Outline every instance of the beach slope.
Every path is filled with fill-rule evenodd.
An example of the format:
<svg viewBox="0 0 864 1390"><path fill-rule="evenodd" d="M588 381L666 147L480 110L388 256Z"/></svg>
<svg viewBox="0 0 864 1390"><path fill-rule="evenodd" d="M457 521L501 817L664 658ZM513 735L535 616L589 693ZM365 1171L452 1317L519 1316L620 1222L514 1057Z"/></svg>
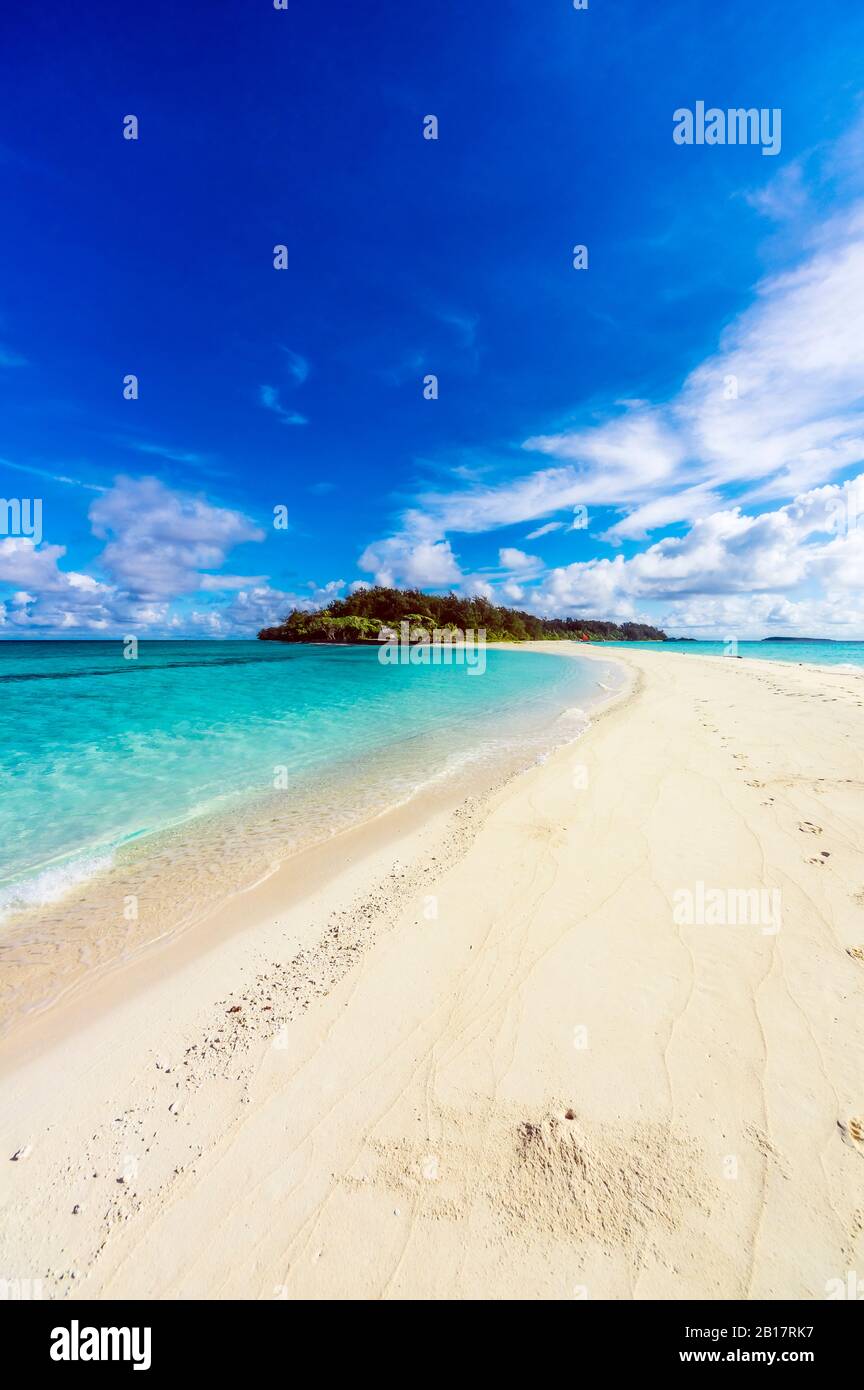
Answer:
<svg viewBox="0 0 864 1390"><path fill-rule="evenodd" d="M91 1012L55 1010L6 1046L0 1090L0 1277L40 1281L43 1297L302 1298L826 1298L864 1259L864 675L789 665L619 649L634 684L578 741L454 817L443 813L350 857L323 887L284 905L278 877L223 907L231 932L198 933L198 948L164 952L136 986L120 972Z"/></svg>

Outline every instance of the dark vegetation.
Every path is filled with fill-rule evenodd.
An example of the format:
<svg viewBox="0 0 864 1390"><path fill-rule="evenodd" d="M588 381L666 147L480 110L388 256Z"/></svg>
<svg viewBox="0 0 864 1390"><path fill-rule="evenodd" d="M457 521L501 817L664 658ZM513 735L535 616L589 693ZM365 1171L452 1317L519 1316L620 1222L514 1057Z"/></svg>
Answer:
<svg viewBox="0 0 864 1390"><path fill-rule="evenodd" d="M609 640L666 640L664 631L646 624L625 622L621 624L606 621L577 618L552 619L493 604L481 597L462 598L452 593L443 596L427 595L418 590L402 590L378 586L360 590L346 598L334 600L325 608L309 613L294 608L280 624L259 631L259 639L286 642L324 642L343 643L378 642L382 627L397 629L403 620L431 635L433 630L485 630L487 641L513 641L563 639L596 641Z"/></svg>

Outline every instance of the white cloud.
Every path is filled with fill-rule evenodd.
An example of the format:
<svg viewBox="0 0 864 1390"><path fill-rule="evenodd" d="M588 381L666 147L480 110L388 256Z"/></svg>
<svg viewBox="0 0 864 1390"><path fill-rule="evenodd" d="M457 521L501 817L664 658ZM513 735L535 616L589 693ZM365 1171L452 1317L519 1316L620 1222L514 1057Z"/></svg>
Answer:
<svg viewBox="0 0 864 1390"><path fill-rule="evenodd" d="M405 519L406 528L402 533L368 545L359 558L359 569L373 573L375 583L387 586L404 585L408 587L441 586L458 583L463 577L449 541L430 534L424 519L417 514L408 514Z"/></svg>
<svg viewBox="0 0 864 1390"><path fill-rule="evenodd" d="M809 195L804 179L803 163L795 159L760 188L745 194L748 203L763 215L779 222L801 217L808 207Z"/></svg>
<svg viewBox="0 0 864 1390"><path fill-rule="evenodd" d="M521 585L511 580L502 583L500 591L503 597L512 602L518 602L523 600L525 595L525 590Z"/></svg>
<svg viewBox="0 0 864 1390"><path fill-rule="evenodd" d="M762 628L781 622L814 627L812 635L819 635L818 615L845 613L844 630L864 635L861 599L849 604L849 590L864 589L864 474L842 485L826 485L803 494L785 506L750 517L734 506L697 520L683 537L667 537L632 557L597 558L551 569L528 597L532 611L591 616L632 616L637 602L649 600L666 604L669 623L679 630L695 627L704 630L710 620L721 628L749 613L748 627ZM820 594L814 601L805 594L808 585Z"/></svg>
<svg viewBox="0 0 864 1390"><path fill-rule="evenodd" d="M307 418L295 411L285 408L281 403L278 390L270 385L263 384L259 388L259 401L262 406L276 414L284 424L293 425L303 425L309 422Z"/></svg>
<svg viewBox="0 0 864 1390"><path fill-rule="evenodd" d="M483 575L476 574L464 576L460 587L460 593L466 597L482 597L492 601L495 597L495 588Z"/></svg>
<svg viewBox="0 0 864 1390"><path fill-rule="evenodd" d="M769 275L755 287L751 306L730 322L710 355L688 373L670 398L651 401L622 395L605 417L529 437L522 447L546 464L493 484L471 476L460 490L423 492L402 518L397 535L368 548L366 554L393 583L406 576L418 545L442 561L448 583L457 577L451 538L536 522L528 541L565 529L565 508L611 509L619 515L598 539L616 545L644 542L636 554L615 553L556 567L534 580L541 561L510 545L498 549L500 565L507 571L498 592L540 612L630 617L647 603L655 616L663 606L677 623L740 621L748 598L756 596L749 615L754 624L829 625L864 636L856 592L864 590L864 529L840 534L830 513L849 493L837 480L864 465L864 208L859 156L864 145L864 120L828 153L802 157L747 200L778 223L807 214L790 267ZM817 224L804 175L809 163L821 180L822 204L833 190L859 199ZM443 575L418 563L416 583L440 584ZM773 251L789 254L788 233L774 233ZM651 536L674 527L677 532L650 545ZM463 590L480 581L480 576L461 576Z"/></svg>
<svg viewBox="0 0 864 1390"><path fill-rule="evenodd" d="M545 524L527 534L526 539L531 540L537 539L564 528L565 523L561 521L554 521Z"/></svg>
<svg viewBox="0 0 864 1390"><path fill-rule="evenodd" d="M542 568L543 563L538 557L530 555L514 547L499 548L499 561L502 567L509 570L529 570L534 569L538 566Z"/></svg>
<svg viewBox="0 0 864 1390"><path fill-rule="evenodd" d="M91 504L90 518L94 534L108 542L96 562L107 580L89 573L60 568L67 548L46 542L37 546L28 538L8 537L0 541L0 585L15 586L16 592L5 614L6 625L74 633L91 631L99 633L176 626L170 610L173 599L199 591L233 590L258 584L257 577L205 573L220 567L235 544L263 539L263 532L239 512L213 504L202 498L171 490L154 478L120 478Z"/></svg>
<svg viewBox="0 0 864 1390"><path fill-rule="evenodd" d="M38 549L30 538L8 537L0 541L0 583L11 583L24 585L39 590L61 589L68 581L70 577L59 570L58 562L66 553L66 546L42 544Z"/></svg>
<svg viewBox="0 0 864 1390"><path fill-rule="evenodd" d="M668 485L685 459L686 445L662 409L642 405L628 408L626 413L603 426L548 436L537 436L526 441L524 447L560 459L578 461L582 493L578 498L567 497L567 504L580 501L586 505L601 503L626 502L635 495L644 495Z"/></svg>
<svg viewBox="0 0 864 1390"><path fill-rule="evenodd" d="M195 465L201 462L201 456L197 454L179 447L161 445L141 440L125 439L121 441L125 447L143 454L162 458L171 461Z"/></svg>
<svg viewBox="0 0 864 1390"><path fill-rule="evenodd" d="M58 473L27 464L23 464L6 458L1 458L0 463L4 469L10 469L51 481L73 486L78 489L101 493L108 490L102 486L86 482L66 474Z"/></svg>
<svg viewBox="0 0 864 1390"><path fill-rule="evenodd" d="M622 520L613 524L600 538L615 544L627 539L645 539L651 531L682 521L693 521L722 507L722 500L719 494L704 487L694 487L652 499L626 514Z"/></svg>
<svg viewBox="0 0 864 1390"><path fill-rule="evenodd" d="M213 592L224 591L236 591L263 585L267 582L266 576L245 576L226 574L206 574L201 577L199 586L200 590Z"/></svg>
<svg viewBox="0 0 864 1390"><path fill-rule="evenodd" d="M100 566L123 588L141 599L164 600L197 590L202 584L201 571L219 569L231 549L242 542L263 540L263 532L238 511L213 505L204 498L171 490L157 479L119 477L113 488L91 504L89 515L95 536L109 540L99 559Z"/></svg>
<svg viewBox="0 0 864 1390"><path fill-rule="evenodd" d="M864 460L864 296L864 202L828 221L798 267L769 277L756 287L754 303L726 329L715 352L687 376L676 395L668 402L623 401L606 422L530 437L524 450L549 457L554 463L498 484L421 495L416 508L438 540L457 532L477 533L536 520L575 506L620 508L624 516L608 533L612 541L645 536L653 529L706 516L729 489L746 487L739 500L779 499L824 482ZM548 532L544 525L531 536Z"/></svg>
<svg viewBox="0 0 864 1390"><path fill-rule="evenodd" d="M13 608L6 610L6 623L21 628L55 629L66 632L85 631L103 632L141 616L142 606L129 596L120 596L112 585L104 583L87 574L61 570L57 562L66 554L66 547L44 544L37 548L31 539L8 538L0 542L0 584L23 584L28 588L17 590L12 597ZM162 608L156 620L165 614Z"/></svg>
<svg viewBox="0 0 864 1390"><path fill-rule="evenodd" d="M683 633L689 636L719 639L757 640L769 636L828 637L837 640L859 640L864 630L864 603L859 597L851 606L846 597L832 596L819 599L791 599L782 595L758 594L751 596L699 597L672 602L662 615L663 624L670 634Z"/></svg>
<svg viewBox="0 0 864 1390"><path fill-rule="evenodd" d="M282 350L287 360L287 368L290 374L298 385L302 385L308 379L310 367L308 361L301 355L283 346Z"/></svg>
<svg viewBox="0 0 864 1390"><path fill-rule="evenodd" d="M217 636L252 636L262 627L274 625L283 619L293 607L307 612L322 607L337 597L345 587L344 580L333 580L322 586L310 584L306 593L289 592L275 589L265 584L252 587L238 593L232 603L224 608L194 614L197 625L206 627Z"/></svg>
<svg viewBox="0 0 864 1390"><path fill-rule="evenodd" d="M691 519L694 499L701 507L705 494L731 484L750 483L749 497L782 497L831 478L837 472L864 460L864 336L857 327L864 312L864 207L830 222L819 246L797 269L771 277L758 286L756 301L724 334L718 351L689 375L677 397L665 406L640 406L596 429L530 439L526 445L559 459L579 461L584 488L583 501L623 505L630 512L661 500L658 524Z"/></svg>

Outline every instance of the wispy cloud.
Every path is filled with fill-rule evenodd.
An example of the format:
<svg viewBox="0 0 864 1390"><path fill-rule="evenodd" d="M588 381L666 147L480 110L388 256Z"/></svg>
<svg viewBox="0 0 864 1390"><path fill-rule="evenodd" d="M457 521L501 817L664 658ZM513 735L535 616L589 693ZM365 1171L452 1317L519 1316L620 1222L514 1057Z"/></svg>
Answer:
<svg viewBox="0 0 864 1390"><path fill-rule="evenodd" d="M45 469L32 465L5 459L0 459L0 467L10 469L28 474L54 482L99 493L106 491L106 487L83 481L79 478Z"/></svg>
<svg viewBox="0 0 864 1390"><path fill-rule="evenodd" d="M309 375L310 367L306 358L283 345L280 350L286 355L288 371L298 385L304 384Z"/></svg>
<svg viewBox="0 0 864 1390"><path fill-rule="evenodd" d="M181 448L125 438L119 441L125 447L145 455L158 457L171 461L191 465L200 465L205 461L201 455Z"/></svg>
<svg viewBox="0 0 864 1390"><path fill-rule="evenodd" d="M480 351L478 340L479 318L456 309L439 307L434 312L434 317L451 332L455 337L463 368L474 372L479 365Z"/></svg>
<svg viewBox="0 0 864 1390"><path fill-rule="evenodd" d="M809 206L809 191L805 184L803 161L797 160L790 163L778 174L758 189L746 192L745 198L749 205L766 217L779 222L800 217Z"/></svg>
<svg viewBox="0 0 864 1390"><path fill-rule="evenodd" d="M526 539L531 540L537 539L554 532L563 529L566 524L562 521L554 521L545 524L527 534Z"/></svg>
<svg viewBox="0 0 864 1390"><path fill-rule="evenodd" d="M284 424L293 425L303 425L309 422L306 417L294 411L285 408L280 402L278 390L270 385L260 385L259 390L259 401L262 406L276 414Z"/></svg>
<svg viewBox="0 0 864 1390"><path fill-rule="evenodd" d="M435 316L440 322L454 331L460 344L465 350L472 351L476 348L479 318L453 309L439 309L435 311Z"/></svg>
<svg viewBox="0 0 864 1390"><path fill-rule="evenodd" d="M400 386L413 377L417 378L427 364L427 354L422 350L417 349L408 352L396 363L388 367L381 368L378 373L389 385Z"/></svg>
<svg viewBox="0 0 864 1390"><path fill-rule="evenodd" d="M575 506L619 508L624 516L607 532L609 540L645 537L651 530L693 520L710 512L732 488L747 502L786 497L864 461L864 337L858 327L864 317L864 207L862 203L826 222L817 244L796 268L770 277L756 287L754 302L724 333L717 351L690 373L675 396L667 402L635 401L611 410L607 421L529 438L522 448L554 460L551 466L512 477L500 484L421 494L412 510L423 514L427 531L439 539L451 532L483 532L543 518Z"/></svg>
<svg viewBox="0 0 864 1390"><path fill-rule="evenodd" d="M841 480L864 463L864 202L848 198L854 152L864 145L864 125L842 154L822 151L820 169L840 168L847 199L838 196L832 216L823 213L841 176L819 174L820 218L815 217L806 161L790 167L748 201L776 223L801 215L806 223L790 263L788 242L771 244L787 263L754 287L751 305L722 332L715 350L687 374L669 398L612 399L605 411L567 428L533 435L522 444L525 457L545 457L547 466L510 470L502 482L468 477L446 489L420 491L400 517L394 534L367 546L360 565L374 574L422 584L490 582L490 574L464 575L460 569L452 537L533 523L527 541L570 529L563 510L582 507L618 513L600 540L617 546L649 541L656 533L685 527L625 558L622 552L543 570L541 561L509 546L498 551L506 574L495 579L495 591L539 611L636 617L639 604L664 605L677 622L731 621L749 594L765 596L758 606L763 619L790 625L830 610L834 627L864 635L864 602L850 600L848 591L864 587L864 526L845 538L825 534L819 511L845 487ZM848 623L840 622L839 591L847 593Z"/></svg>
<svg viewBox="0 0 864 1390"><path fill-rule="evenodd" d="M116 437L114 441L123 448L148 458L165 460L166 463L176 463L207 479L225 479L233 476L229 467L217 461L213 457L184 447L124 436Z"/></svg>

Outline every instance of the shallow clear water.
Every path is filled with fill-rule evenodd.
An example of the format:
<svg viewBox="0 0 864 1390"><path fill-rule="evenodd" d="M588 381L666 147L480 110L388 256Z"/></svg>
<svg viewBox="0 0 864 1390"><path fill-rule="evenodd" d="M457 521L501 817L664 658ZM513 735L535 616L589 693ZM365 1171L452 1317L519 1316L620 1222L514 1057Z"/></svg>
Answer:
<svg viewBox="0 0 864 1390"><path fill-rule="evenodd" d="M734 652L742 657L828 665L864 667L864 642L800 641L740 641L735 644ZM661 642L602 643L603 647L613 648L617 646L640 647L647 649L724 656L732 651L730 644L717 641L671 641Z"/></svg>
<svg viewBox="0 0 864 1390"><path fill-rule="evenodd" d="M141 642L136 660L125 660L121 642L0 642L0 912L53 902L112 863L117 851L196 817L228 813L237 836L265 805L282 847L351 821L351 814L396 801L463 762L535 735L555 710L596 699L609 668L537 653L486 650L486 673L470 675L464 666L383 666L377 648L293 646L252 642Z"/></svg>

